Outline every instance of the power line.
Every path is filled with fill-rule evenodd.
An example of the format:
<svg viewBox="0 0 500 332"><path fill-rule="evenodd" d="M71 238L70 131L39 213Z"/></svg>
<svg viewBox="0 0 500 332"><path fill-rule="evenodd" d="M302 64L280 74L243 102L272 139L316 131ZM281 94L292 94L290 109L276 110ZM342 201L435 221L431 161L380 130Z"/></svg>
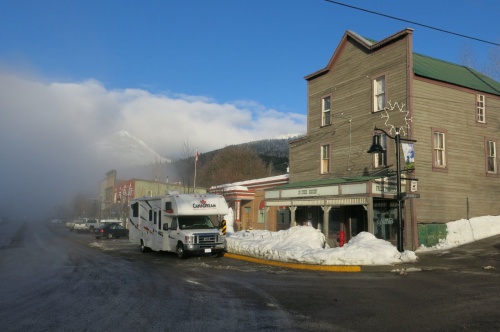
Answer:
<svg viewBox="0 0 500 332"><path fill-rule="evenodd" d="M365 12L377 15L396 20L417 25L430 29L454 35L465 38L470 39L489 44L497 46L500 46L500 44L481 39L461 34L446 30L419 23L412 21L384 14L377 12L354 6L346 4L331 0L324 0L327 2L347 7Z"/></svg>

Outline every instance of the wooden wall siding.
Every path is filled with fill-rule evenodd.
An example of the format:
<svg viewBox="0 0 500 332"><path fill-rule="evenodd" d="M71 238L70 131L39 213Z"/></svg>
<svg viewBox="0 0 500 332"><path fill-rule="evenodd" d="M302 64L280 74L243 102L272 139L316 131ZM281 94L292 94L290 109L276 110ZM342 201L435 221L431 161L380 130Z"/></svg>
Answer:
<svg viewBox="0 0 500 332"><path fill-rule="evenodd" d="M486 176L484 138L489 137L500 140L500 97L486 95L486 126L477 126L475 119L475 107L476 93L416 78L413 82L413 110L414 138L419 141L415 144L415 163L416 169L415 176L419 179L418 188L421 197L418 201L418 223L444 222L486 215L500 215L500 178L494 178ZM446 140L448 172L437 172L432 170L432 128L442 128L447 131Z"/></svg>
<svg viewBox="0 0 500 332"><path fill-rule="evenodd" d="M348 43L342 50L333 66L329 72L313 79L308 82L308 115L307 138L290 146L290 182L295 182L315 179L370 174L374 172L372 164L373 156L366 153L372 142L373 129L375 125L388 130L390 129L384 126L385 120L381 118L381 113L372 113L372 80L381 75L386 75L387 84L386 91L388 100L408 104L406 94L406 75L407 43L405 39L399 40L383 48L370 53L349 39ZM331 144L331 174L320 174L320 147L324 144ZM321 128L321 105L322 97L331 93L331 106L332 124ZM390 123L397 125L404 125L404 114L395 111L390 113ZM389 156L389 160L394 163L394 156ZM396 151L391 147L391 151Z"/></svg>

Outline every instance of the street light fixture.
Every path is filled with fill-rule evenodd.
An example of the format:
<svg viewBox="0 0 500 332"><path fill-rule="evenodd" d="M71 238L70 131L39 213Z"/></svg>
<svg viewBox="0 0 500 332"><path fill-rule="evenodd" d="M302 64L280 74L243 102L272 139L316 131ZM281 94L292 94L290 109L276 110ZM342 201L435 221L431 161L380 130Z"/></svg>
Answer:
<svg viewBox="0 0 500 332"><path fill-rule="evenodd" d="M395 136L389 135L385 130L375 127L374 130L383 132L386 136L394 140L395 140L396 150L396 169L397 173L396 175L397 179L396 183L397 187L396 191L397 203L397 215L398 221L397 226L398 230L397 235L397 249L400 253L404 251L404 224L402 218L402 204L401 181L401 175L400 152L400 145L402 140L412 142L416 142L416 140L404 139L400 137L400 129L398 128L395 129ZM373 137L373 142L367 153L380 153L386 150L381 146L379 141L380 137L375 134Z"/></svg>

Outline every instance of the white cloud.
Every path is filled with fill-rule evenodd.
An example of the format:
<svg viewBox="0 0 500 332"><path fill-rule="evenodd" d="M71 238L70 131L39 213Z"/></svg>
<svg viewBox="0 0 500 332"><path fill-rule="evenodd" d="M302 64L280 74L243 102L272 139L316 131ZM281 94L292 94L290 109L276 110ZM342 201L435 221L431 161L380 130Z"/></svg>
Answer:
<svg viewBox="0 0 500 332"><path fill-rule="evenodd" d="M2 159L0 170L2 176L7 176L4 187L24 189L1 190L13 200L37 192L39 196L55 197L62 192L67 194L78 189L81 183L92 184L97 192L98 183L104 176L104 172L88 147L119 130L126 130L142 140L164 157L176 159L184 143L189 142L193 147L198 146L201 153L233 144L280 136L285 134L305 132L306 115L280 112L251 101L241 101L218 103L209 97L165 94L155 94L139 89L109 90L95 80L67 83L51 82L9 74L0 73L0 106L2 117L0 123L0 152Z"/></svg>

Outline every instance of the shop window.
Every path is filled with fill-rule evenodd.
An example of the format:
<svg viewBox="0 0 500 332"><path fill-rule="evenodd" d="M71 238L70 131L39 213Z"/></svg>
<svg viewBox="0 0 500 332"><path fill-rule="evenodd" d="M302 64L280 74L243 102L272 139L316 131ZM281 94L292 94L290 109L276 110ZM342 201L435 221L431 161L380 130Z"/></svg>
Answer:
<svg viewBox="0 0 500 332"><path fill-rule="evenodd" d="M397 216L397 207L398 209L397 201L391 200L380 200L378 201L374 201L373 206L373 214L374 230L374 234L377 238L387 240L395 240L397 236L397 227L398 223Z"/></svg>

